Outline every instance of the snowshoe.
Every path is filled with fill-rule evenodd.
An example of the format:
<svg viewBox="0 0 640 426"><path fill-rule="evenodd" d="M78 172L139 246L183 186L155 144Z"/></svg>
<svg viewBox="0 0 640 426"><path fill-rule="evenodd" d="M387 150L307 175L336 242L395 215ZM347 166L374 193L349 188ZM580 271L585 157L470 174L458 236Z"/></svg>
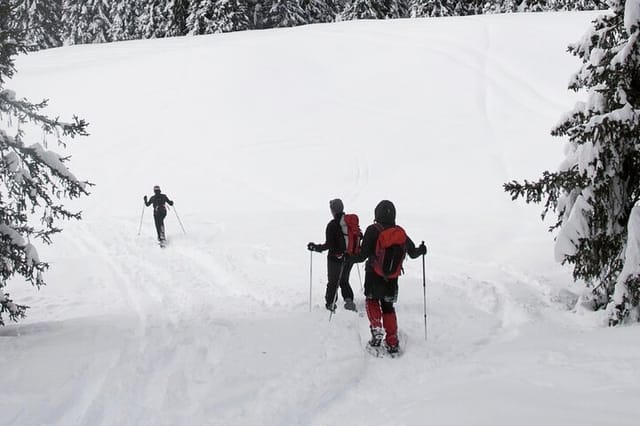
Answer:
<svg viewBox="0 0 640 426"><path fill-rule="evenodd" d="M368 343L368 345L372 347L376 347L376 348L381 346L381 343L384 336L384 330L381 328L371 328L371 334L372 336Z"/></svg>
<svg viewBox="0 0 640 426"><path fill-rule="evenodd" d="M386 343L385 342L385 347L387 352L391 357L395 357L399 355L400 353L400 351L399 344L393 345L393 346Z"/></svg>
<svg viewBox="0 0 640 426"><path fill-rule="evenodd" d="M351 310L349 311L357 312L356 306L353 300L349 299L347 299L346 301L345 299L344 308L347 310Z"/></svg>
<svg viewBox="0 0 640 426"><path fill-rule="evenodd" d="M336 304L326 303L325 306L326 309L331 312L335 313L337 306Z"/></svg>

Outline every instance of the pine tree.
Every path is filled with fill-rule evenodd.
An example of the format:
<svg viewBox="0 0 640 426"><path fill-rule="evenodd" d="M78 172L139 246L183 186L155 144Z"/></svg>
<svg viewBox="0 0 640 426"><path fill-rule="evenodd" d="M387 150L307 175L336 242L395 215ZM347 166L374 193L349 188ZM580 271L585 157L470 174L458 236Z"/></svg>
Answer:
<svg viewBox="0 0 640 426"><path fill-rule="evenodd" d="M518 11L521 12L539 12L547 10L550 10L548 3L548 0L523 0L519 6Z"/></svg>
<svg viewBox="0 0 640 426"><path fill-rule="evenodd" d="M110 34L113 41L129 40L133 40L142 38L142 30L138 27L139 17L141 14L140 6L141 6L140 0L128 0L124 1L116 1L112 2L109 14L111 19Z"/></svg>
<svg viewBox="0 0 640 426"><path fill-rule="evenodd" d="M64 44L76 44L99 43L107 42L112 40L110 32L111 22L109 16L109 12L110 8L108 0L64 0L62 19L64 28L63 33Z"/></svg>
<svg viewBox="0 0 640 426"><path fill-rule="evenodd" d="M383 19L387 18L389 12L387 2L384 0L353 0L347 4L343 13L343 19L347 20L362 19Z"/></svg>
<svg viewBox="0 0 640 426"><path fill-rule="evenodd" d="M616 91L618 109L611 112L614 116L611 121L617 121L613 127L618 134L620 150L624 155L621 175L625 209L631 204L632 210L623 218L627 218L626 240L623 265L614 287L612 299L608 306L609 321L610 325L616 325L629 318L640 322L640 136L640 74L640 0L618 0L619 4L613 3L613 13L620 12L616 6L623 10L623 26L626 31L618 30L617 37L609 65L615 75L614 80L617 84Z"/></svg>
<svg viewBox="0 0 640 426"><path fill-rule="evenodd" d="M411 0L409 4L409 12L410 16L415 18L420 17L434 17L453 16L454 10L454 5L451 0Z"/></svg>
<svg viewBox="0 0 640 426"><path fill-rule="evenodd" d="M612 0L610 12L594 20L593 27L579 42L569 47L569 51L582 60L582 69L572 78L569 88L575 91L585 90L588 95L587 101L578 103L551 133L556 136L566 136L569 140L567 157L557 172L545 172L539 181L519 183L515 181L504 186L514 199L524 197L527 202L544 203L543 218L550 211L557 212L558 220L550 229L559 231L556 242L556 259L573 265L573 275L576 280L583 280L593 289L589 301L595 309L609 307L612 324L617 324L629 315L631 307L638 307L640 272L640 265L628 265L625 252L629 242L639 238L628 233L632 209L640 199L640 85L640 6L631 23L624 24L624 0ZM620 276L623 268L631 272L625 277ZM618 299L611 299L615 289ZM637 5L639 0L626 0Z"/></svg>
<svg viewBox="0 0 640 426"><path fill-rule="evenodd" d="M549 6L547 10L558 11L576 11L591 10L606 9L607 6L604 0L549 0L548 5Z"/></svg>
<svg viewBox="0 0 640 426"><path fill-rule="evenodd" d="M50 0L46 1L36 0L10 0L16 3L16 16L20 26L24 29L26 36L26 40L29 45L30 50L43 49L62 46L62 0Z"/></svg>
<svg viewBox="0 0 640 426"><path fill-rule="evenodd" d="M75 116L72 123L64 123L43 115L40 111L46 107L46 101L36 104L17 98L14 92L4 88L5 82L15 74L14 57L27 51L25 33L18 27L16 11L9 2L0 2L0 113L4 119L0 133L0 325L4 325L3 315L14 321L24 317L27 306L16 304L5 291L8 281L17 275L38 287L45 284L43 273L48 265L40 259L32 240L39 240L49 245L53 234L61 231L55 223L62 219L80 219L80 214L67 210L61 200L65 198L71 199L87 194L88 183L80 181L65 167L68 159L60 156L41 143L27 144L22 126L29 124L41 127L45 135L56 138L61 145L69 137L86 135L86 123ZM17 128L7 128L4 124L17 123Z"/></svg>
<svg viewBox="0 0 640 426"><path fill-rule="evenodd" d="M484 0L460 0L455 3L454 10L455 16L460 16L477 15L483 13L484 4ZM539 1L537 0L531 0L534 1Z"/></svg>
<svg viewBox="0 0 640 426"><path fill-rule="evenodd" d="M166 33L165 32L167 16L165 14L166 1L162 0L138 0L138 9L139 13L137 17L137 28L136 32L146 39L155 38L160 38L165 37Z"/></svg>
<svg viewBox="0 0 640 426"><path fill-rule="evenodd" d="M211 33L210 26L210 18L211 12L215 7L216 0L191 0L189 7L189 11L187 19L187 25L188 33L192 35L199 35Z"/></svg>
<svg viewBox="0 0 640 426"><path fill-rule="evenodd" d="M308 17L309 23L321 23L332 22L336 20L340 12L339 4L335 1L313 0L302 0L301 3L304 13Z"/></svg>
<svg viewBox="0 0 640 426"><path fill-rule="evenodd" d="M406 18L410 17L409 9L410 1L412 0L397 0L397 6L399 13L399 17L402 18Z"/></svg>
<svg viewBox="0 0 640 426"><path fill-rule="evenodd" d="M483 7L482 14L494 14L507 12L509 10L504 10L505 4L504 0L488 0L483 3Z"/></svg>
<svg viewBox="0 0 640 426"><path fill-rule="evenodd" d="M64 0L63 5L63 20L64 26L63 33L64 44L83 44L92 42L88 36L89 31L88 31L90 19L89 14L89 8L87 4L91 0Z"/></svg>
<svg viewBox="0 0 640 426"><path fill-rule="evenodd" d="M521 4L523 0L502 0L501 11L504 13L513 13L518 12L519 5Z"/></svg>
<svg viewBox="0 0 640 426"><path fill-rule="evenodd" d="M406 17L408 16L408 2L404 0L386 0L386 14L385 18L390 19L396 19Z"/></svg>
<svg viewBox="0 0 640 426"><path fill-rule="evenodd" d="M300 0L268 0L263 2L263 10L266 9L264 25L268 28L291 27L307 24L309 20L299 1Z"/></svg>
<svg viewBox="0 0 640 426"><path fill-rule="evenodd" d="M250 28L255 29L262 29L265 27L264 22L264 16L262 2L257 0L247 0L248 11L247 11L249 18L250 24Z"/></svg>
<svg viewBox="0 0 640 426"><path fill-rule="evenodd" d="M250 25L246 2L243 0L217 0L211 17L212 27L212 32L217 33L222 33L245 30L249 29Z"/></svg>
<svg viewBox="0 0 640 426"><path fill-rule="evenodd" d="M182 36L188 34L187 21L189 13L189 0L166 0L163 16L165 17L162 26L161 32L167 37L178 36Z"/></svg>

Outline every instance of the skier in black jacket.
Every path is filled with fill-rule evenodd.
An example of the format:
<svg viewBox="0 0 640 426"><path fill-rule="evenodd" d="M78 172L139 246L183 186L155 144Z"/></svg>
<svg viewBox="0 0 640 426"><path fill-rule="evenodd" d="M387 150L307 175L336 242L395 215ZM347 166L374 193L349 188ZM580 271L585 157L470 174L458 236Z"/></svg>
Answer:
<svg viewBox="0 0 640 426"><path fill-rule="evenodd" d="M351 264L358 263L368 259L365 269L365 278L364 289L366 301L366 309L372 336L369 345L375 347L379 347L386 332L385 344L389 353L397 353L399 349L399 343L397 333L397 318L393 304L397 301L398 291L398 278L386 278L375 272L373 267L376 256L376 246L379 236L382 231L395 226L396 210L392 202L384 199L375 207L375 223L369 226L365 231L360 253L349 257L347 263ZM418 248L407 235L405 245L406 253L413 259L426 254L426 247L423 242Z"/></svg>
<svg viewBox="0 0 640 426"><path fill-rule="evenodd" d="M349 276L353 265L345 262L346 243L344 234L340 223L344 213L344 207L343 202L339 199L330 200L330 208L333 218L328 224L326 228L326 240L324 244L317 244L310 242L307 247L310 251L322 252L328 250L327 262L328 278L328 282L325 295L325 307L331 311L335 311L336 307L335 303L338 286L340 287L345 309L355 311L354 294L349 282Z"/></svg>
<svg viewBox="0 0 640 426"><path fill-rule="evenodd" d="M147 207L153 204L154 212L154 218L158 239L161 242L165 241L164 220L167 214L167 210L165 204L167 203L172 206L174 203L166 195L161 193L160 187L157 185L153 187L154 194L148 200L146 194L144 197L144 202Z"/></svg>

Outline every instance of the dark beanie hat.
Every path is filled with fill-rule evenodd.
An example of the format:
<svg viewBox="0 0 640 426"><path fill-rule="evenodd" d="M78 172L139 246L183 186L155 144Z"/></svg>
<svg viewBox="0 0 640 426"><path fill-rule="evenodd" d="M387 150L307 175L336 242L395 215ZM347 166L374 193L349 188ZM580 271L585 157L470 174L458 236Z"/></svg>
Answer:
<svg viewBox="0 0 640 426"><path fill-rule="evenodd" d="M388 200L383 200L376 206L375 211L375 219L378 223L391 225L395 225L396 211L394 204Z"/></svg>
<svg viewBox="0 0 640 426"><path fill-rule="evenodd" d="M329 206L330 204L330 209L333 215L341 214L344 210L344 206L342 200L338 199L334 199L330 201Z"/></svg>

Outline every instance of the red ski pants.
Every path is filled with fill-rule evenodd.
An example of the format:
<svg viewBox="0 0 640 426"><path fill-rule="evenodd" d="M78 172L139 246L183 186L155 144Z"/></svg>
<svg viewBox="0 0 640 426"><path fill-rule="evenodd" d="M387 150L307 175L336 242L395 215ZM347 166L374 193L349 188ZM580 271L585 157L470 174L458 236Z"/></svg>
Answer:
<svg viewBox="0 0 640 426"><path fill-rule="evenodd" d="M384 328L386 335L385 339L387 344L391 346L395 346L398 344L397 329L397 319L393 303L374 299L366 299L366 309L371 328Z"/></svg>

